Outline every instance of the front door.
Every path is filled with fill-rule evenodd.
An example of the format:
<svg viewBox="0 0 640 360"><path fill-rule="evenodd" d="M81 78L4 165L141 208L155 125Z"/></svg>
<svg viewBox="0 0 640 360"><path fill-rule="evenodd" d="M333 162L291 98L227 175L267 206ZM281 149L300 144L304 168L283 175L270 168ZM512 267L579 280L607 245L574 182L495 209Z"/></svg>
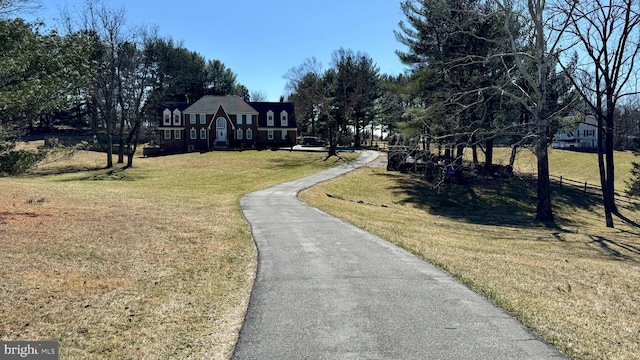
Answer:
<svg viewBox="0 0 640 360"><path fill-rule="evenodd" d="M216 134L217 132L216 141L219 142L226 142L227 140L227 123L225 117L221 117L216 120Z"/></svg>

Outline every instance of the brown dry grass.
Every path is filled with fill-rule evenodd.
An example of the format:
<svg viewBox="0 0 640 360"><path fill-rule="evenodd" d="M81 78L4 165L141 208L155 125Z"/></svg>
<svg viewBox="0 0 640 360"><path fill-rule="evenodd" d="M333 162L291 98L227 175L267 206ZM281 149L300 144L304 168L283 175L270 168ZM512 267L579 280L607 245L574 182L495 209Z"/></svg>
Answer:
<svg viewBox="0 0 640 360"><path fill-rule="evenodd" d="M132 169L103 170L104 154L81 152L71 159L43 165L28 177L0 178L0 288L3 295L0 299L0 339L5 340L60 340L61 359L106 358L202 358L225 359L231 354L244 315L254 275L256 254L248 226L239 209L239 199L243 194L332 166L334 161L322 162L323 154L248 151L231 153L188 154L157 158L137 158Z"/></svg>
<svg viewBox="0 0 640 360"><path fill-rule="evenodd" d="M391 173L379 168L365 168L309 189L302 194L303 199L327 212L344 219L403 247L444 269L515 316L545 339L575 359L639 359L640 349L640 229L616 221L616 229L606 229L598 199L556 189L553 198L557 224L548 226L532 221L535 211L534 185L526 182L509 183L498 181L483 186L476 182L470 187L448 185L439 191L433 190L430 184L405 174ZM552 159L573 163L582 161L570 158L575 153L554 152ZM636 222L640 222L640 213L627 207L623 212ZM326 193L338 196L349 201L328 197ZM582 180L591 180L587 174Z"/></svg>

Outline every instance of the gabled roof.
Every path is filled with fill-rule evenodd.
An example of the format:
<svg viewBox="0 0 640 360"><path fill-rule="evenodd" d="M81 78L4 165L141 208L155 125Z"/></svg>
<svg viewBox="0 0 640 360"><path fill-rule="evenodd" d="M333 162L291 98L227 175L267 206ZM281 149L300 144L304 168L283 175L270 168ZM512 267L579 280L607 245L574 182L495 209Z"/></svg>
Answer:
<svg viewBox="0 0 640 360"><path fill-rule="evenodd" d="M177 103L169 106L166 106L165 109L168 109L172 111L172 112L176 109L177 109L181 112L182 112L190 106L192 104L186 103Z"/></svg>
<svg viewBox="0 0 640 360"><path fill-rule="evenodd" d="M290 125L295 127L296 121L294 108L294 104L290 102L249 102L249 104L259 112L261 120L266 117L266 113L270 110L277 116L284 110L288 113Z"/></svg>
<svg viewBox="0 0 640 360"><path fill-rule="evenodd" d="M281 113L284 109L287 113L292 114L294 113L294 107L293 103L289 102L250 102L248 103L260 113L265 113L270 110L277 114Z"/></svg>
<svg viewBox="0 0 640 360"><path fill-rule="evenodd" d="M221 105L227 114L259 114L256 110L238 96L219 96L205 95L183 111L186 113L207 113L209 114L217 112L217 111Z"/></svg>

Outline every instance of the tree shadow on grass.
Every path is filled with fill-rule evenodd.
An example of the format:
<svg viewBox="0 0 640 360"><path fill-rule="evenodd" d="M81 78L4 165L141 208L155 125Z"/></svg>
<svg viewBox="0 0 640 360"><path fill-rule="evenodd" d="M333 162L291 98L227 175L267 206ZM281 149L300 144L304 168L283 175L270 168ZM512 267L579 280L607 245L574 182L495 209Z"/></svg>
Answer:
<svg viewBox="0 0 640 360"><path fill-rule="evenodd" d="M108 169L100 168L89 170L85 170L78 172L78 176L67 177L58 181L62 182L83 181L137 181L145 179L146 176L138 172L127 171L129 167L116 167Z"/></svg>
<svg viewBox="0 0 640 360"><path fill-rule="evenodd" d="M639 257L640 255L640 246L624 241L616 241L600 236L588 235L592 239L588 244L596 246L601 253L610 258L618 260L625 260L640 263Z"/></svg>
<svg viewBox="0 0 640 360"><path fill-rule="evenodd" d="M75 165L67 165L69 166L51 168L37 169L33 170L24 176L33 178L38 177L42 177L60 175L76 173L81 173L89 171L94 171L105 170L105 167L90 167Z"/></svg>
<svg viewBox="0 0 640 360"><path fill-rule="evenodd" d="M341 165L350 161L340 157L332 157L327 159L323 156L319 156L315 159L310 161L308 158L293 158L281 157L273 158L266 160L269 164L269 168L276 169L290 169L311 164L322 163L326 163L329 167Z"/></svg>
<svg viewBox="0 0 640 360"><path fill-rule="evenodd" d="M443 184L439 186L419 178L397 173L387 172L380 175L394 180L397 185L390 189L403 199L397 203L421 209L433 215L441 216L481 225L528 227L537 227L542 226L540 222L535 221L536 203L535 180L531 179L514 177L507 178L486 176L473 178L466 185ZM557 224L567 225L575 225L570 216L565 216L566 212L576 207L589 211L595 211L600 199L590 194L579 194L568 189L553 187L552 200L556 222L552 223L542 223L545 227L555 230L556 238L561 239L560 233L566 231Z"/></svg>

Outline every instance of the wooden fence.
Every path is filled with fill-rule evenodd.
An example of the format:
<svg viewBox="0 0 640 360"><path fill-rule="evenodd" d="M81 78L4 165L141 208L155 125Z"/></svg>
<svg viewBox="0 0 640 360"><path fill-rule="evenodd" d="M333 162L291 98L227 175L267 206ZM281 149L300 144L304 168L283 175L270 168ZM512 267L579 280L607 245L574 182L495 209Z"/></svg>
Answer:
<svg viewBox="0 0 640 360"><path fill-rule="evenodd" d="M596 185L590 184L587 182L583 182L570 179L559 176L550 175L550 179L552 183L554 183L560 187L566 187L579 192L585 195L590 195L601 196L602 192L601 187ZM615 195L616 201L624 202L629 204L636 205L640 205L640 199L634 197L630 197L617 191L616 190Z"/></svg>

